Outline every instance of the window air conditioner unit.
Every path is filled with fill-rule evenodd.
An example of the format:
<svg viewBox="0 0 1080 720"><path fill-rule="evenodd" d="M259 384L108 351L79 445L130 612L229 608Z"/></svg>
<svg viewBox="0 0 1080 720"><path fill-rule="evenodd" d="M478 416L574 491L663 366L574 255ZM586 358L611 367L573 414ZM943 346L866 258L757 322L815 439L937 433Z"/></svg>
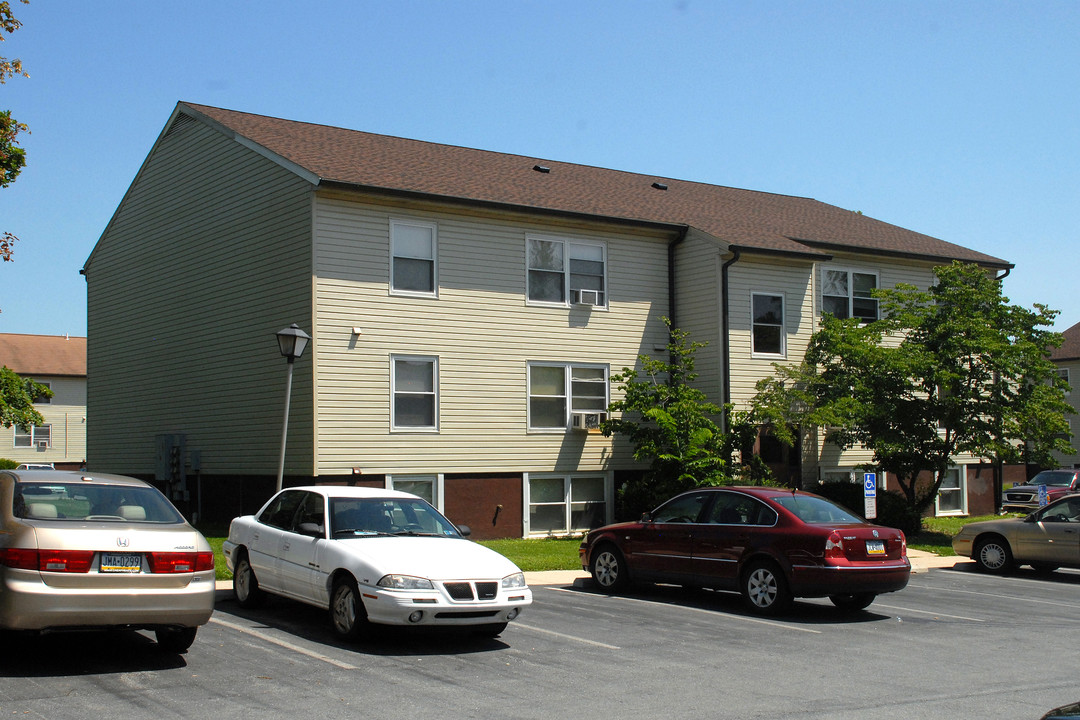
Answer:
<svg viewBox="0 0 1080 720"><path fill-rule="evenodd" d="M49 445L48 441L39 441L37 444L38 449L41 450L47 450L49 446Z"/></svg>
<svg viewBox="0 0 1080 720"><path fill-rule="evenodd" d="M587 432L600 432L600 424L607 420L607 413L603 412L573 412L571 420L571 426L573 430Z"/></svg>
<svg viewBox="0 0 1080 720"><path fill-rule="evenodd" d="M576 303L582 305L597 306L601 305L600 296L600 291L596 290L581 289L574 291L576 295Z"/></svg>

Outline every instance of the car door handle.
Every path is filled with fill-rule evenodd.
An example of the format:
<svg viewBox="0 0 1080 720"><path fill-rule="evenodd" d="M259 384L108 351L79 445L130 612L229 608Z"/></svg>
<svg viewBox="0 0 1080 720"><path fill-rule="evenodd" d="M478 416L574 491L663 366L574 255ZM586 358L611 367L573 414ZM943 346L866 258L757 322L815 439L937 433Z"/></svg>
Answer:
<svg viewBox="0 0 1080 720"><path fill-rule="evenodd" d="M290 544L287 542L285 542L282 549L287 552L290 548Z"/></svg>

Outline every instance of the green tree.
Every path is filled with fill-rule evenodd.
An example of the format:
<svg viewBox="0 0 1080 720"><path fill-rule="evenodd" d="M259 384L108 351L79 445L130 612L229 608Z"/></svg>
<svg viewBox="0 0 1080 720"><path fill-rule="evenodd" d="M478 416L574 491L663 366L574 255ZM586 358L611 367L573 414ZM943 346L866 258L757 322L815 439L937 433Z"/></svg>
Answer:
<svg viewBox="0 0 1080 720"><path fill-rule="evenodd" d="M859 443L873 451L875 464L895 475L910 506L921 513L933 504L950 465L962 453L1008 462L1050 458L1052 449L1068 453L1065 388L1048 357L1049 349L1061 343L1061 336L1048 329L1057 313L1038 304L1031 310L1010 304L1001 292L1001 283L976 265L956 263L934 269L937 282L927 293L907 284L876 292L882 309L882 319L869 323L824 315L820 330L813 335L801 366L778 366L776 376L759 382L753 415L787 442L813 425L829 428L827 438L845 449ZM918 483L921 473L932 473L933 482Z"/></svg>
<svg viewBox="0 0 1080 720"><path fill-rule="evenodd" d="M0 111L0 188L6 188L18 176L25 164L25 150L18 146L17 136L21 132L30 133L26 125L13 119L9 110ZM21 27L21 23L14 17L9 0L0 0L0 42L5 41L5 34L10 34ZM28 77L20 59L9 59L0 55L0 84L5 84L8 78L18 75ZM5 261L10 261L16 237L8 231L3 231L0 235L0 256ZM30 0L21 0L25 5Z"/></svg>
<svg viewBox="0 0 1080 720"><path fill-rule="evenodd" d="M0 369L0 424L5 427L43 425L45 418L32 406L36 397L53 397L51 389L45 385L23 378L5 366Z"/></svg>
<svg viewBox="0 0 1080 720"><path fill-rule="evenodd" d="M604 435L621 434L633 444L635 460L650 463L642 479L629 482L620 490L622 507L630 514L650 509L675 494L695 487L727 483L731 481L730 466L732 436L724 433L714 419L720 416L723 408L708 401L705 393L691 384L696 377L694 355L705 343L690 342L688 333L672 327L668 318L663 318L669 330L668 359L659 360L643 354L638 357L640 369L625 368L610 379L622 394L622 398L609 404L609 412L622 414L602 424Z"/></svg>

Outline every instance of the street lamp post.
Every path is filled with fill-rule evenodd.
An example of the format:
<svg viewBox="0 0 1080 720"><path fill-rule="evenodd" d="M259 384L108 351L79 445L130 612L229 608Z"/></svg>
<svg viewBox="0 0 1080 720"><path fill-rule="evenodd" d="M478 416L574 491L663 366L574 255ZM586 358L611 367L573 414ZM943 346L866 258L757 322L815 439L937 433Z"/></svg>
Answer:
<svg viewBox="0 0 1080 720"><path fill-rule="evenodd" d="M276 485L276 491L280 492L282 488L290 404L294 361L301 356L311 338L294 323L287 328L281 330L276 334L281 355L287 359L287 375L284 416Z"/></svg>

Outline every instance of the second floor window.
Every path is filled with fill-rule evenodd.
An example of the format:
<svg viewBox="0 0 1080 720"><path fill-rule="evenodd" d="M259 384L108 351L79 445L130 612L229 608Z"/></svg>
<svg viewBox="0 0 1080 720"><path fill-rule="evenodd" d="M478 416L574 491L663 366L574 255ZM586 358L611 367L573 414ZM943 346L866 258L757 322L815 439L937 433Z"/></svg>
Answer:
<svg viewBox="0 0 1080 720"><path fill-rule="evenodd" d="M39 395L34 397L33 402L35 404L51 404L51 398L46 395ZM51 390L51 382L47 381L34 381L41 385L42 385Z"/></svg>
<svg viewBox="0 0 1080 720"><path fill-rule="evenodd" d="M752 352L756 355L783 355L785 351L784 340L784 295L760 293L752 293Z"/></svg>
<svg viewBox="0 0 1080 720"><path fill-rule="evenodd" d="M419 430L437 430L438 396L437 392L438 374L436 357L393 356L392 363L391 391L392 395L391 424L394 429Z"/></svg>
<svg viewBox="0 0 1080 720"><path fill-rule="evenodd" d="M878 300L872 297L872 293L878 286L878 278L875 273L871 273L825 268L822 277L822 311L841 319L855 317L867 322L878 320Z"/></svg>
<svg viewBox="0 0 1080 720"><path fill-rule="evenodd" d="M435 223L391 221L391 288L394 293L436 295L437 280L436 276L437 234Z"/></svg>
<svg viewBox="0 0 1080 720"><path fill-rule="evenodd" d="M527 239L527 296L530 302L607 306L606 275L606 247L600 243L572 242L564 239L531 237Z"/></svg>

